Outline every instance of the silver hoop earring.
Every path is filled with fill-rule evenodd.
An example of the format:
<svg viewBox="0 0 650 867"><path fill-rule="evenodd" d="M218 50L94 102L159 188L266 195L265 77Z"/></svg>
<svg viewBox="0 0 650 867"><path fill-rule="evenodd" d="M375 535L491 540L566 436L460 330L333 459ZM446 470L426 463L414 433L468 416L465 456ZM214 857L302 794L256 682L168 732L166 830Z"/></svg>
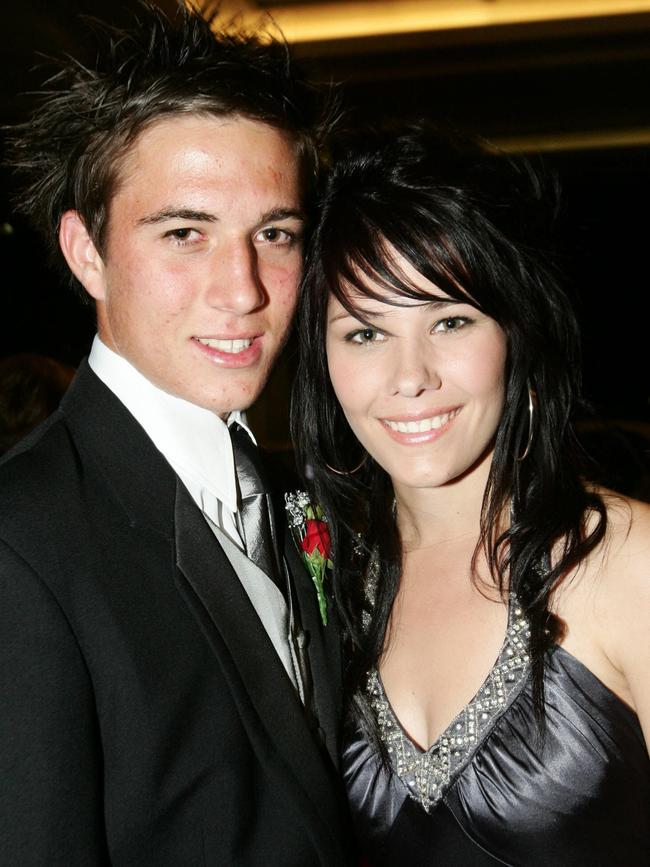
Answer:
<svg viewBox="0 0 650 867"><path fill-rule="evenodd" d="M525 449L523 453L515 459L520 462L524 461L529 454L534 437L535 427L535 411L537 410L538 406L537 392L528 383L528 435Z"/></svg>
<svg viewBox="0 0 650 867"><path fill-rule="evenodd" d="M346 471L341 471L334 468L325 462L325 467L333 473L340 476L349 476L353 475L359 471L364 465L366 461L367 457L367 452L363 457L360 463L353 469Z"/></svg>

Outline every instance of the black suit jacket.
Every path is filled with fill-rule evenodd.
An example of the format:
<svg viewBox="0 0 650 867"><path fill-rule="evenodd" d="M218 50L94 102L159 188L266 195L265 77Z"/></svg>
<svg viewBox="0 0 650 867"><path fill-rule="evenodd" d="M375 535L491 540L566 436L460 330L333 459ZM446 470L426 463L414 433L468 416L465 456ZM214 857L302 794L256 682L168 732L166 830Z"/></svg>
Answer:
<svg viewBox="0 0 650 867"><path fill-rule="evenodd" d="M340 670L335 626L321 626L314 590L289 539L284 550L294 579L313 678L316 722L310 723L265 632L229 562L189 494L135 419L84 364L58 412L0 465L0 863L17 867L98 864L188 867L204 865L336 865L347 863L345 810L336 771Z"/></svg>

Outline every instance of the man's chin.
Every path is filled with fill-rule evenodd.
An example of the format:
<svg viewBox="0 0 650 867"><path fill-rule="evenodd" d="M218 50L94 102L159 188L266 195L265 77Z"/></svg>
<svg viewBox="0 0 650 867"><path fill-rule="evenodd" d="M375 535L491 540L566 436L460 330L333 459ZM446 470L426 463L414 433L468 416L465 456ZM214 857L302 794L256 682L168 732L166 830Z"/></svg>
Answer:
<svg viewBox="0 0 650 867"><path fill-rule="evenodd" d="M250 408L260 396L266 384L270 370L267 365L262 376L259 370L239 371L218 370L218 375L212 375L201 380L197 378L191 385L189 376L185 376L186 382L161 387L180 398L203 408L223 418L236 411L244 411Z"/></svg>
<svg viewBox="0 0 650 867"><path fill-rule="evenodd" d="M200 402L194 401L204 408L219 416L220 418L225 419L233 412L243 412L248 410L256 402L263 390L263 386L251 391L247 391L239 395L235 394L228 399L213 400L209 399Z"/></svg>

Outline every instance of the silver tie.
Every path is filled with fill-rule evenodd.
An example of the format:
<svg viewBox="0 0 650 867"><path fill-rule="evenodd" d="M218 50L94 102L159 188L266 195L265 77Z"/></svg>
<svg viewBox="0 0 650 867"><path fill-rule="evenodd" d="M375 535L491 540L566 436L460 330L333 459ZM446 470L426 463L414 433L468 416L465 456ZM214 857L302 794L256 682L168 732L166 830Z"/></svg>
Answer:
<svg viewBox="0 0 650 867"><path fill-rule="evenodd" d="M257 448L246 431L236 423L230 426L230 431L241 501L239 512L244 545L247 556L274 581L286 598L286 590L281 561L279 556L271 501L260 456Z"/></svg>

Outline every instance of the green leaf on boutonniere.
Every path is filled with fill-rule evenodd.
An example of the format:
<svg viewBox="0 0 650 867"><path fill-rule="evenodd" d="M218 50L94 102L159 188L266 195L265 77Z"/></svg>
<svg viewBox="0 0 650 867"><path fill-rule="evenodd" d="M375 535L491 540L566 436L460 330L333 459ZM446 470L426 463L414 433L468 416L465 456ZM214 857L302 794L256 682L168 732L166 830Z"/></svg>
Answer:
<svg viewBox="0 0 650 867"><path fill-rule="evenodd" d="M325 626L328 622L327 602L324 585L327 570L333 567L330 557L331 544L328 523L319 505L313 505L304 490L293 493L285 494L285 503L289 526L295 543L315 586L321 619Z"/></svg>

